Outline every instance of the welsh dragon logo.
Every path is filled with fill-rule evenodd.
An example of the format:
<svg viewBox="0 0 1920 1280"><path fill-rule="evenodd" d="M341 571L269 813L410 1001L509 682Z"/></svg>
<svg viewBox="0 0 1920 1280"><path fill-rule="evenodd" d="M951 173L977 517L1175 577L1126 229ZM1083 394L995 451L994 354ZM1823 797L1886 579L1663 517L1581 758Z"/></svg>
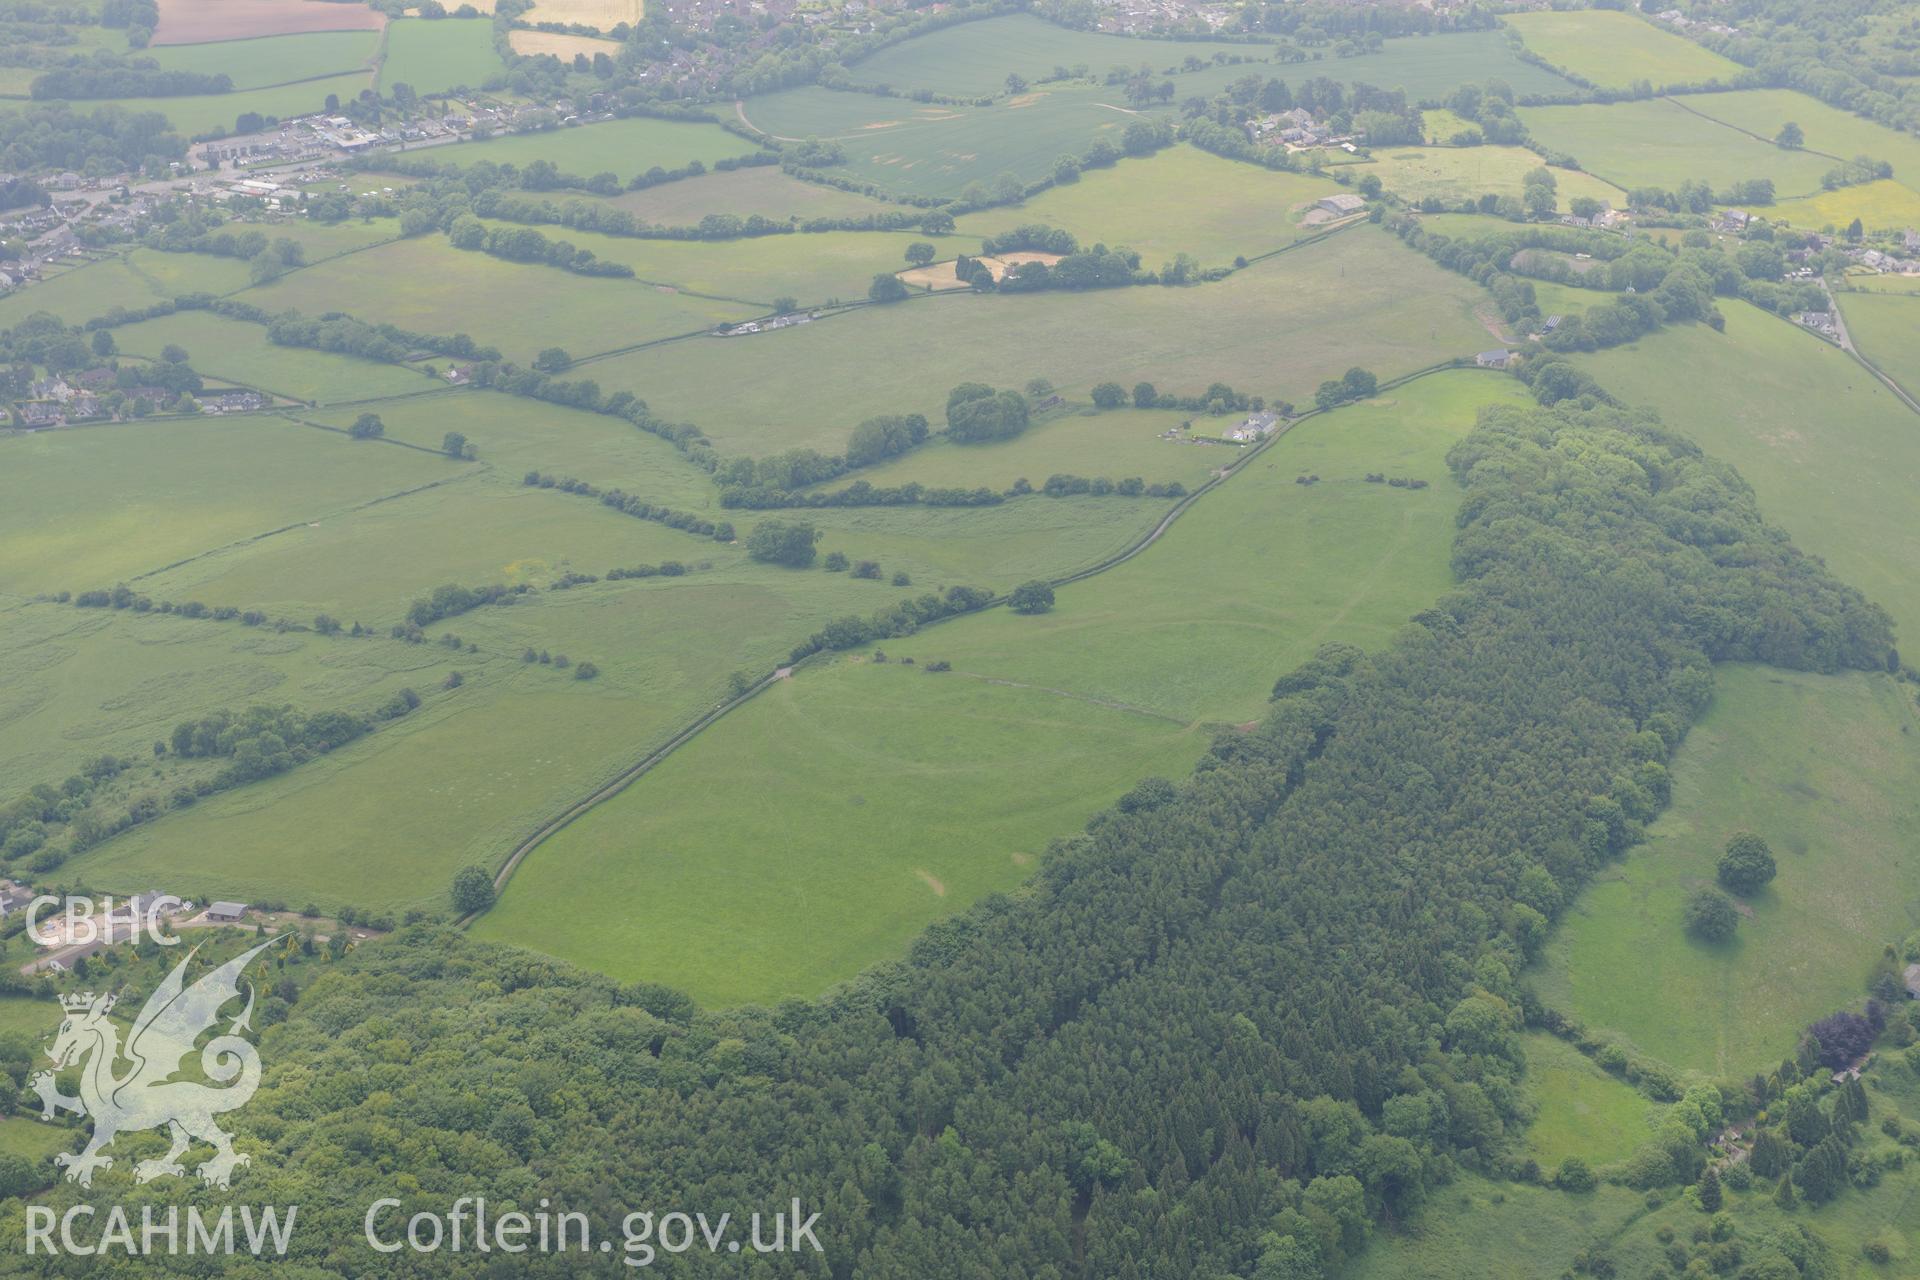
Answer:
<svg viewBox="0 0 1920 1280"><path fill-rule="evenodd" d="M101 1153L120 1133L167 1127L172 1145L163 1158L138 1161L134 1171L137 1182L185 1174L180 1159L195 1138L212 1146L216 1153L196 1168L203 1182L226 1190L234 1169L251 1161L233 1149L232 1138L218 1126L214 1117L243 1106L256 1092L262 1073L256 1048L237 1033L247 1028L254 1004L254 988L248 983L246 1008L228 1027L199 1050L201 1074L224 1088L175 1077L200 1035L218 1022L221 1008L239 996L242 971L269 943L262 943L186 986L182 977L198 946L183 959L153 993L133 1023L123 1050L117 1026L109 1017L115 998L112 994L73 994L60 997L66 1015L48 1053L55 1069L40 1071L30 1083L43 1102L42 1120L52 1120L60 1109L93 1117L92 1139L81 1153L56 1155L67 1179L89 1188L95 1168L110 1168L114 1159ZM58 1092L53 1072L83 1061L78 1099ZM131 1067L121 1073L122 1059Z"/></svg>

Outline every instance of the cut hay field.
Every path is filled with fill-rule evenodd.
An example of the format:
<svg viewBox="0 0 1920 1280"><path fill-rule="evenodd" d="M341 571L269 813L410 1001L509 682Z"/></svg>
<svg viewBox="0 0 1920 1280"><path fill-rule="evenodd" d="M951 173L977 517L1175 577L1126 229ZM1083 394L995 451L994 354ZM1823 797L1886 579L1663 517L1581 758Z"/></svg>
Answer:
<svg viewBox="0 0 1920 1280"><path fill-rule="evenodd" d="M1902 686L1881 675L1818 676L1742 666L1717 669L1714 703L1674 757L1673 805L1650 829L1648 843L1602 874L1575 902L1548 944L1537 986L1546 1002L1677 1068L1725 1078L1766 1070L1791 1052L1803 1028L1826 1014L1859 1001L1863 976L1884 947L1920 927L1920 910L1904 892L1862 892L1862 887L1910 885L1920 865L1911 837L1920 814L1920 715ZM1751 829L1768 840L1780 867L1776 881L1749 900L1735 940L1717 948L1693 940L1683 932L1680 913L1687 892L1713 880L1713 864L1730 834Z"/></svg>
<svg viewBox="0 0 1920 1280"><path fill-rule="evenodd" d="M157 47L148 53L164 70L230 75L236 90L253 89L368 69L381 43L377 29L319 32Z"/></svg>
<svg viewBox="0 0 1920 1280"><path fill-rule="evenodd" d="M1595 9L1575 11L1508 14L1505 21L1520 34L1528 49L1554 65L1603 88L1625 88L1640 80L1650 81L1655 88L1717 80L1728 81L1745 70L1740 65L1634 15L1620 11Z"/></svg>
<svg viewBox="0 0 1920 1280"><path fill-rule="evenodd" d="M1675 100L1657 99L1604 104L1520 108L1520 115L1538 143L1576 156L1583 169L1622 188L1649 185L1673 189L1689 179L1705 180L1718 190L1747 179L1771 178L1781 199L1821 191L1823 176L1835 166L1832 160L1802 151L1785 150L1692 112Z"/></svg>
<svg viewBox="0 0 1920 1280"><path fill-rule="evenodd" d="M1920 297L1904 293L1841 292L1836 295L1850 336L1858 350L1916 399L1920 399ZM1912 633L1913 641L1920 642L1920 633Z"/></svg>
<svg viewBox="0 0 1920 1280"><path fill-rule="evenodd" d="M347 30L380 30L386 23L385 15L364 4L318 0L158 0L159 19L151 43L155 46L176 45L315 32Z"/></svg>
<svg viewBox="0 0 1920 1280"><path fill-rule="evenodd" d="M586 177L610 170L624 182L654 167L677 170L696 160L708 166L719 160L751 153L754 145L712 124L636 117L534 132L502 134L487 139L412 150L442 164L459 165L481 162L524 165L536 160L548 160L563 172Z"/></svg>
<svg viewBox="0 0 1920 1280"><path fill-rule="evenodd" d="M971 379L1014 388L1042 376L1076 399L1104 379L1151 380L1164 392L1196 395L1217 379L1251 394L1306 402L1319 382L1357 364L1388 376L1484 348L1487 334L1472 314L1484 297L1468 281L1442 271L1373 227L1359 226L1204 286L1117 288L1092 297L1061 292L1010 296L949 294L856 311L778 332L735 339L704 339L622 356L587 366L604 388L632 388L664 415L697 423L724 453L761 455L800 445L837 452L854 424L877 413L923 412L938 424L948 388Z"/></svg>
<svg viewBox="0 0 1920 1280"><path fill-rule="evenodd" d="M528 24L557 23L565 25L583 25L607 32L622 24L639 23L644 11L643 0L538 0L533 6L518 16Z"/></svg>
<svg viewBox="0 0 1920 1280"><path fill-rule="evenodd" d="M791 177L775 166L755 166L723 172L715 172L613 197L611 202L652 224L672 226L694 225L709 213L725 213L743 217L755 214L774 219L850 218L900 210L901 206Z"/></svg>
<svg viewBox="0 0 1920 1280"><path fill-rule="evenodd" d="M1375 152L1371 164L1356 171L1376 173L1385 188L1411 203L1432 196L1454 204L1486 194L1521 196L1525 175L1542 164L1539 155L1522 147L1482 146L1461 148L1443 147L1400 148ZM1575 197L1590 196L1618 207L1625 205L1625 192L1602 179L1578 170L1552 169L1562 210Z"/></svg>
<svg viewBox="0 0 1920 1280"><path fill-rule="evenodd" d="M1771 140L1789 120L1802 126L1807 149L1845 160L1864 154L1893 165L1894 181L1920 193L1920 137L1884 126L1790 90L1751 90L1688 96L1681 100L1690 109L1737 128ZM1869 194L1866 187L1850 189L1864 196Z"/></svg>
<svg viewBox="0 0 1920 1280"><path fill-rule="evenodd" d="M1868 232L1901 230L1920 223L1920 193L1896 180L1886 179L1780 202L1763 212L1770 219L1803 230L1844 230L1855 217L1859 218Z"/></svg>
<svg viewBox="0 0 1920 1280"><path fill-rule="evenodd" d="M406 18L388 23L384 56L377 88L390 95L393 85L406 82L419 95L440 93L462 87L476 90L492 82L504 81L507 69L492 44L492 23L483 19L440 19Z"/></svg>
<svg viewBox="0 0 1920 1280"><path fill-rule="evenodd" d="M1527 1152L1550 1172L1568 1157L1579 1157L1594 1167L1623 1160L1654 1133L1661 1110L1626 1083L1608 1073L1569 1044L1544 1032L1527 1032L1522 1039L1526 1057L1525 1092L1536 1109L1533 1122L1526 1130Z"/></svg>
<svg viewBox="0 0 1920 1280"><path fill-rule="evenodd" d="M1301 214L1313 201L1343 189L1327 179L1270 171L1215 156L1181 144L1144 159L1125 159L1113 168L1086 171L1077 182L1048 189L1017 207L988 209L966 215L956 224L959 234L982 237L1035 221L1072 231L1084 247L1098 243L1139 250L1146 268L1155 269L1185 252L1209 267L1229 265L1237 256L1257 257L1313 233L1317 228L1301 223Z"/></svg>
<svg viewBox="0 0 1920 1280"><path fill-rule="evenodd" d="M584 54L590 61L599 52L615 57L622 47L618 41L588 36L519 29L515 29L509 33L509 43L514 52L526 56L553 56L570 64L576 56Z"/></svg>
<svg viewBox="0 0 1920 1280"><path fill-rule="evenodd" d="M1787 529L1801 549L1823 557L1836 574L1890 610L1903 644L1911 649L1920 635L1920 598L1911 567L1920 561L1920 524L1910 518L1912 495L1920 483L1920 420L1845 353L1798 328L1741 302L1723 299L1724 335L1704 326L1679 327L1581 361L1605 387L1630 404L1650 404L1715 457L1733 464L1753 487L1769 520Z"/></svg>
<svg viewBox="0 0 1920 1280"><path fill-rule="evenodd" d="M435 334L466 332L524 364L546 347L559 346L577 357L710 328L721 321L748 318L760 307L694 298L630 280L584 277L547 266L520 264L454 248L441 236L387 245L289 274L276 282L246 290L239 298L272 311L297 309L310 316L335 311Z"/></svg>
<svg viewBox="0 0 1920 1280"><path fill-rule="evenodd" d="M1369 467L1433 468L1482 403L1519 394L1510 381L1458 372L1402 387L1393 400L1309 420L1197 504L1145 553L1106 573L1060 589L1056 610L1040 618L993 610L881 645L892 661L877 664L870 648L809 665L712 727L632 786L541 845L517 872L500 904L474 926L480 935L545 951L625 978L668 982L719 1005L811 994L899 951L926 924L1026 878L1044 848L1145 774L1179 777L1206 746L1208 721L1257 716L1275 676L1330 639L1374 646L1447 587L1446 555L1457 494L1446 479L1424 492L1338 482L1299 487L1294 474L1311 467L1332 478ZM584 894L617 896L634 905L592 931L566 927ZM956 670L934 676L897 659L950 659ZM745 792L760 798L751 806L725 799Z"/></svg>
<svg viewBox="0 0 1920 1280"><path fill-rule="evenodd" d="M309 349L280 347L270 342L264 327L200 311L187 311L114 329L122 352L157 359L164 347L172 343L185 349L195 370L205 376L250 386L291 399L322 403L430 390L434 384L415 371L400 366Z"/></svg>
<svg viewBox="0 0 1920 1280"><path fill-rule="evenodd" d="M1211 60L1216 54L1237 59L1267 59L1272 51L1260 45L1156 40L1072 30L1023 13L956 24L892 45L849 66L853 83L925 90L950 97L977 97L1004 93L1009 72L1035 82L1060 66L1070 69L1084 63L1094 76L1103 76L1110 67L1149 65L1157 75L1177 66L1189 55Z"/></svg>

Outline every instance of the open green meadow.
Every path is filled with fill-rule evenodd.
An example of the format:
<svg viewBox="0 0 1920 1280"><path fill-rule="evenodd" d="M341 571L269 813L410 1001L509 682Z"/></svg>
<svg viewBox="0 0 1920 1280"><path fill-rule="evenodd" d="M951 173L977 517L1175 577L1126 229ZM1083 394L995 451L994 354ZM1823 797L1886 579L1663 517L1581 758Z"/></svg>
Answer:
<svg viewBox="0 0 1920 1280"><path fill-rule="evenodd" d="M562 347L576 358L709 329L723 321L745 319L763 310L755 305L696 298L634 280L580 276L552 267L511 262L455 248L442 236L402 241L294 272L238 295L242 300L274 312L296 309L309 316L338 310L368 321L393 323L412 330L442 334L466 332L523 364L547 347Z"/></svg>
<svg viewBox="0 0 1920 1280"><path fill-rule="evenodd" d="M1687 180L1704 180L1719 190L1750 179L1771 178L1781 199L1821 191L1823 176L1835 166L1831 159L1801 151L1786 150L1691 111L1679 100L1665 98L1614 103L1520 108L1519 114L1538 143L1575 156L1584 170L1623 189L1648 185L1674 189Z"/></svg>
<svg viewBox="0 0 1920 1280"><path fill-rule="evenodd" d="M131 112L154 111L162 114L182 136L195 137L234 132L238 116L249 112L281 119L320 112L330 94L344 101L373 86L373 74L369 69L263 88L218 94L114 99L115 104Z"/></svg>
<svg viewBox="0 0 1920 1280"><path fill-rule="evenodd" d="M1793 90L1773 89L1692 95L1682 100L1692 110L1765 139L1772 139L1788 121L1799 124L1804 132L1806 149L1844 160L1863 154L1892 164L1895 182L1920 192L1920 138L1846 112ZM1864 196L1871 194L1863 187L1851 189Z"/></svg>
<svg viewBox="0 0 1920 1280"><path fill-rule="evenodd" d="M149 283L120 257L108 257L67 268L26 288L16 289L0 297L0 328L11 328L36 312L46 312L71 325L104 315L116 306L144 306L160 297L150 288Z"/></svg>
<svg viewBox="0 0 1920 1280"><path fill-rule="evenodd" d="M1920 298L1901 293L1843 292L1836 295L1850 336L1858 350L1916 399L1920 399Z"/></svg>
<svg viewBox="0 0 1920 1280"><path fill-rule="evenodd" d="M1018 206L977 211L960 218L957 229L960 234L982 237L1035 221L1071 231L1084 247L1099 243L1140 251L1146 268L1155 269L1184 252L1208 266L1225 266L1238 257L1258 257L1315 232L1302 216L1315 200L1343 189L1327 179L1269 171L1180 145L1143 159L1126 159L1112 169L1086 171L1077 182L1052 187Z"/></svg>
<svg viewBox="0 0 1920 1280"><path fill-rule="evenodd" d="M1843 352L1787 322L1738 301L1721 300L1727 323L1724 335L1704 326L1677 327L1582 361L1603 385L1630 404L1651 404L1713 455L1734 465L1757 494L1770 519L1892 614L1902 643L1911 648L1920 636L1920 592L1915 589L1912 566L1920 561L1920 526L1908 517L1915 485L1920 485L1920 437L1914 416L1893 394Z"/></svg>
<svg viewBox="0 0 1920 1280"><path fill-rule="evenodd" d="M165 70L229 75L236 90L257 89L363 71L370 67L380 47L380 33L374 30L305 33L196 44L163 46L143 51Z"/></svg>
<svg viewBox="0 0 1920 1280"><path fill-rule="evenodd" d="M697 423L726 454L767 454L798 445L838 451L855 423L873 414L923 412L938 426L948 389L969 379L1012 388L1042 376L1076 399L1105 379L1153 381L1163 392L1196 396L1216 380L1247 393L1308 403L1319 382L1358 364L1387 377L1484 348L1488 335L1472 314L1483 295L1465 279L1442 271L1373 227L1360 226L1199 287L1129 287L1089 296L1063 292L1011 295L951 294L854 311L776 332L729 339L699 339L593 363L584 369L606 389L632 388L665 416Z"/></svg>
<svg viewBox="0 0 1920 1280"><path fill-rule="evenodd" d="M1480 84L1492 79L1506 83L1519 95L1567 92L1570 86L1561 76L1516 57L1502 32L1488 30L1388 39L1380 52L1277 66L1269 70L1297 88L1304 80L1322 75L1348 84L1362 82L1388 89L1404 89L1410 101L1441 99L1463 84Z"/></svg>
<svg viewBox="0 0 1920 1280"><path fill-rule="evenodd" d="M1859 218L1867 232L1881 232L1901 230L1920 222L1920 193L1895 179L1885 179L1780 202L1764 212L1769 219L1797 229L1843 231L1854 218Z"/></svg>
<svg viewBox="0 0 1920 1280"><path fill-rule="evenodd" d="M114 329L121 351L156 359L166 345L177 345L188 351L190 365L203 375L258 388L291 399L323 403L430 390L434 384L419 373L405 367L311 349L281 347L270 342L265 327L201 311L186 311Z"/></svg>
<svg viewBox="0 0 1920 1280"><path fill-rule="evenodd" d="M1526 1071L1525 1086L1536 1113L1526 1131L1527 1153L1549 1172L1569 1157L1579 1157L1594 1167L1622 1161L1653 1134L1660 1109L1630 1086L1612 1076L1571 1045L1542 1031L1525 1034Z"/></svg>
<svg viewBox="0 0 1920 1280"><path fill-rule="evenodd" d="M482 162L523 166L536 160L548 160L562 172L584 177L611 171L624 182L655 167L674 170L697 160L708 166L719 160L752 153L753 145L711 123L634 117L534 132L497 135L484 140L408 149L443 164L458 166Z"/></svg>
<svg viewBox="0 0 1920 1280"><path fill-rule="evenodd" d="M1454 204L1486 194L1521 196L1526 175L1541 165L1541 157L1523 147L1480 146L1472 147L1413 147L1376 151L1369 165L1357 171L1378 174L1385 188L1411 203L1432 196ZM1560 207L1564 210L1574 197L1589 196L1617 206L1625 205L1625 192L1605 181L1578 170L1554 169Z"/></svg>
<svg viewBox="0 0 1920 1280"><path fill-rule="evenodd" d="M612 197L611 202L652 224L670 226L694 225L708 214L758 215L773 219L853 218L899 210L899 206L793 177L776 167L763 165L710 173Z"/></svg>
<svg viewBox="0 0 1920 1280"><path fill-rule="evenodd" d="M1920 275L1890 275L1865 272L1844 277L1846 291L1906 296L1910 297L1920 292Z"/></svg>
<svg viewBox="0 0 1920 1280"><path fill-rule="evenodd" d="M1572 11L1515 13L1504 20L1521 35L1528 49L1554 65L1604 88L1625 88L1640 80L1650 81L1656 88L1731 79L1745 70L1740 65L1634 15L1617 10L1591 9Z"/></svg>
<svg viewBox="0 0 1920 1280"><path fill-rule="evenodd" d="M1441 461L1481 404L1516 399L1514 383L1464 372L1425 378L1382 400L1306 421L1192 508L1151 548L1112 570L1061 589L1055 611L1033 618L996 609L879 646L891 660L880 664L870 649L809 665L733 713L623 792L538 847L477 931L623 976L667 981L720 1005L811 994L897 951L927 923L1026 878L1038 853L1144 774L1179 775L1205 747L1208 725L1257 716L1274 678L1331 639L1374 646L1447 588L1446 547L1457 497ZM613 892L633 908L589 931L569 927L583 894ZM1433 487L1416 491L1364 484L1360 474L1377 466L1396 474L1432 470ZM1293 482L1308 468L1324 475L1314 487ZM951 661L952 673L921 671L933 659ZM725 804L730 794L755 794L755 805Z"/></svg>
<svg viewBox="0 0 1920 1280"><path fill-rule="evenodd" d="M441 19L403 18L388 23L378 88L388 94L396 84L406 83L419 95L445 92L457 88L476 90L494 81L504 81L507 69L493 46L492 23L485 19Z"/></svg>
<svg viewBox="0 0 1920 1280"><path fill-rule="evenodd" d="M1907 691L1884 676L1807 676L1741 665L1719 669L1714 703L1673 760L1673 806L1651 827L1649 839L1580 895L1549 944L1537 987L1545 1001L1679 1069L1736 1078L1777 1065L1812 1021L1859 1001L1864 977L1883 947L1920 927L1920 910L1903 894L1873 889L1911 883L1920 865L1911 837L1920 815L1920 718ZM1715 947L1692 939L1682 930L1681 911L1687 893L1714 880L1714 863L1729 836L1745 829L1766 838L1779 864L1778 876L1768 888L1742 901L1742 919L1733 942Z"/></svg>

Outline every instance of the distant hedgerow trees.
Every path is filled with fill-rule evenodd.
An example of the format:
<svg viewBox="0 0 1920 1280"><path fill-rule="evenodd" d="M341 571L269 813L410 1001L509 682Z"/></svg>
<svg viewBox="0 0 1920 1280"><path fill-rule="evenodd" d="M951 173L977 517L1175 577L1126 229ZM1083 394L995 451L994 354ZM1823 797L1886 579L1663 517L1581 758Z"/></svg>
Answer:
<svg viewBox="0 0 1920 1280"><path fill-rule="evenodd" d="M1026 398L1016 391L994 389L984 383L962 383L950 392L947 403L948 438L958 443L981 443L1012 438L1025 430L1029 423L1029 410Z"/></svg>
<svg viewBox="0 0 1920 1280"><path fill-rule="evenodd" d="M746 542L747 553L756 561L803 569L814 562L819 531L812 524L796 521L764 520L749 532Z"/></svg>
<svg viewBox="0 0 1920 1280"><path fill-rule="evenodd" d="M454 876L450 891L451 902L456 912L463 915L485 910L492 905L495 899L494 881L482 866L470 865L459 870Z"/></svg>
<svg viewBox="0 0 1920 1280"><path fill-rule="evenodd" d="M1008 604L1017 613L1033 615L1050 611L1055 603L1054 589L1046 581L1036 579L1020 584L1009 593Z"/></svg>
<svg viewBox="0 0 1920 1280"><path fill-rule="evenodd" d="M349 436L357 440L382 438L385 433L384 423L378 414L367 412L359 415L348 429Z"/></svg>

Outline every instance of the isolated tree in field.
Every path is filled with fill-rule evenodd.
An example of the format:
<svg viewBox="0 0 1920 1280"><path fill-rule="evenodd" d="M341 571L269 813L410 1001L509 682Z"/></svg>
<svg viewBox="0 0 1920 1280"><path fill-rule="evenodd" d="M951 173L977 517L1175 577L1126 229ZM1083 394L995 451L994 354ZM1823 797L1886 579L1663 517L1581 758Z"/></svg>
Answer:
<svg viewBox="0 0 1920 1280"><path fill-rule="evenodd" d="M1136 408L1146 409L1155 407L1158 401L1158 393L1156 387L1150 382L1143 381L1136 384L1132 393L1133 402Z"/></svg>
<svg viewBox="0 0 1920 1280"><path fill-rule="evenodd" d="M1776 862L1765 840L1752 832L1739 832L1729 839L1716 865L1718 881L1730 891L1745 896L1757 892L1773 879L1777 870Z"/></svg>
<svg viewBox="0 0 1920 1280"><path fill-rule="evenodd" d="M757 561L802 569L813 564L819 532L811 523L768 520L760 523L749 533L746 544L749 555Z"/></svg>
<svg viewBox="0 0 1920 1280"><path fill-rule="evenodd" d="M1030 421L1027 399L1015 390L998 391L983 383L971 382L958 385L950 392L947 407L948 437L956 443L977 443L1011 438L1025 429Z"/></svg>
<svg viewBox="0 0 1920 1280"><path fill-rule="evenodd" d="M1026 383L1024 388L1028 397L1035 400L1043 399L1052 395L1055 390L1054 384L1048 379L1044 377L1036 377L1031 379Z"/></svg>
<svg viewBox="0 0 1920 1280"><path fill-rule="evenodd" d="M1683 911L1683 919L1687 933L1703 941L1714 944L1720 944L1731 940L1737 928L1738 912L1731 900L1715 889L1701 888L1689 896Z"/></svg>
<svg viewBox="0 0 1920 1280"><path fill-rule="evenodd" d="M1804 132L1802 128L1797 122L1789 121L1782 126L1775 138L1776 144L1783 148L1798 149L1804 145Z"/></svg>
<svg viewBox="0 0 1920 1280"><path fill-rule="evenodd" d="M452 881L450 897L455 910L464 915L483 910L491 906L495 899L495 892L492 877L479 865L470 865L457 872Z"/></svg>
<svg viewBox="0 0 1920 1280"><path fill-rule="evenodd" d="M449 431L443 435L442 450L447 456L458 459L470 459L477 456L477 451L472 443L467 440L463 433L456 431Z"/></svg>
<svg viewBox="0 0 1920 1280"><path fill-rule="evenodd" d="M904 283L891 273L881 273L874 276L868 292L869 299L873 302L882 304L896 302L908 297L908 291Z"/></svg>
<svg viewBox="0 0 1920 1280"><path fill-rule="evenodd" d="M1367 174L1362 176L1357 185L1358 190L1362 196L1368 199L1378 198L1383 188L1381 180L1376 174Z"/></svg>
<svg viewBox="0 0 1920 1280"><path fill-rule="evenodd" d="M534 368L543 372L556 373L566 370L573 362L569 353L564 349L557 347L551 347L541 351L534 360Z"/></svg>
<svg viewBox="0 0 1920 1280"><path fill-rule="evenodd" d="M1108 381L1095 385L1091 392L1093 403L1103 410L1118 409L1127 403L1127 393L1121 385L1115 382Z"/></svg>
<svg viewBox="0 0 1920 1280"><path fill-rule="evenodd" d="M1353 399L1363 399L1373 397L1377 390L1377 376L1363 368L1353 367L1346 372L1341 381L1346 395Z"/></svg>
<svg viewBox="0 0 1920 1280"><path fill-rule="evenodd" d="M1568 1157L1560 1166L1554 1177L1555 1185L1563 1190L1578 1193L1592 1191L1596 1185L1595 1176L1585 1161L1578 1157Z"/></svg>
<svg viewBox="0 0 1920 1280"><path fill-rule="evenodd" d="M916 267L924 266L932 261L936 255L936 249L932 244L924 241L916 241L909 244L906 248L904 256L906 261Z"/></svg>
<svg viewBox="0 0 1920 1280"><path fill-rule="evenodd" d="M1005 82L1007 92L1012 95L1018 95L1026 92L1028 88L1028 81L1016 71L1007 75Z"/></svg>
<svg viewBox="0 0 1920 1280"><path fill-rule="evenodd" d="M1008 596L1009 605L1015 612L1028 615L1037 615L1051 610L1055 602L1055 595L1052 587L1042 580L1031 580L1016 587Z"/></svg>
<svg viewBox="0 0 1920 1280"><path fill-rule="evenodd" d="M349 436L355 440L380 438L384 435L385 430L383 420L375 413L364 413L359 415L349 429Z"/></svg>
<svg viewBox="0 0 1920 1280"><path fill-rule="evenodd" d="M773 299L772 307L775 314L784 314L796 311L799 305L797 298L791 295L783 295Z"/></svg>
<svg viewBox="0 0 1920 1280"><path fill-rule="evenodd" d="M184 348L176 344L169 343L162 347L160 355L161 360L170 364L186 364L189 359L189 354Z"/></svg>

